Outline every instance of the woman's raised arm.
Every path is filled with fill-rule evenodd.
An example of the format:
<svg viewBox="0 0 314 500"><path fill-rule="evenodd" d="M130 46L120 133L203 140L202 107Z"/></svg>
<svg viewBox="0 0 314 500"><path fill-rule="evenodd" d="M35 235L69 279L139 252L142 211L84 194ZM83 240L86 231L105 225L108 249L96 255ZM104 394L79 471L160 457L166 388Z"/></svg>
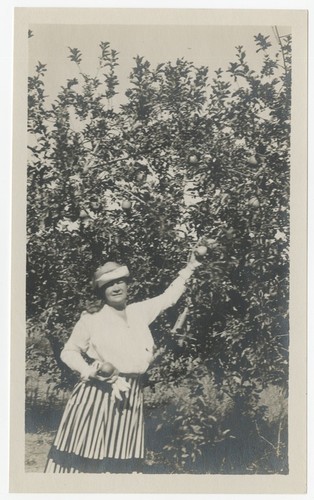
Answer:
<svg viewBox="0 0 314 500"><path fill-rule="evenodd" d="M140 307L140 314L145 317L145 321L149 324L153 322L159 314L171 306L175 305L186 289L186 283L192 275L194 271L201 263L201 262L197 260L194 252L192 252L188 264L178 273L178 277L173 281L163 293L155 297L146 300L136 305Z"/></svg>

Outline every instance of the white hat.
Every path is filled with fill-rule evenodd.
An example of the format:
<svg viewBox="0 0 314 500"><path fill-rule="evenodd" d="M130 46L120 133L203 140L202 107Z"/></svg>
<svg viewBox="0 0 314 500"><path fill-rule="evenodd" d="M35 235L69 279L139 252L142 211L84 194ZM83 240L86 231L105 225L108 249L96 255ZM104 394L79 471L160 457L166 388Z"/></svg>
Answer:
<svg viewBox="0 0 314 500"><path fill-rule="evenodd" d="M130 276L129 270L128 270L127 266L123 265L113 262L108 262L96 270L94 274L94 284L95 288L99 288L112 281L122 278L126 278Z"/></svg>

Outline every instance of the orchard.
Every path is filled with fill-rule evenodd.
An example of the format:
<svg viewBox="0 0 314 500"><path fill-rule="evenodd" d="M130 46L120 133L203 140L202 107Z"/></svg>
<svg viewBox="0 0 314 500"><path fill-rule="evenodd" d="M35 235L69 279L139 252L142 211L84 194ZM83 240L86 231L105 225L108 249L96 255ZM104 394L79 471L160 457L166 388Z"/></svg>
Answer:
<svg viewBox="0 0 314 500"><path fill-rule="evenodd" d="M116 70L119 64L119 55L109 42L100 42L97 76L84 73L84 56L78 48L69 48L69 62L73 67L73 77L65 82L53 103L48 103L45 94L46 65L39 62L29 80L28 107L29 155L27 172L27 367L48 376L56 391L75 382L60 360L60 351L83 310L92 308L95 301L90 285L93 269L109 259L129 265L132 277L129 301L142 300L162 292L185 264L192 249L197 248L202 265L198 267L184 297L152 326L159 352L148 374L146 392L147 424L150 430L147 470L176 473L287 473L287 427L289 319L289 225L291 54L291 36L271 38L256 34L255 41L259 67L249 67L244 46L236 46L234 60L224 69L218 68L212 81L208 77L208 69L182 58L153 66L144 58L136 55L126 91L127 102L116 107L111 103L120 90Z"/></svg>

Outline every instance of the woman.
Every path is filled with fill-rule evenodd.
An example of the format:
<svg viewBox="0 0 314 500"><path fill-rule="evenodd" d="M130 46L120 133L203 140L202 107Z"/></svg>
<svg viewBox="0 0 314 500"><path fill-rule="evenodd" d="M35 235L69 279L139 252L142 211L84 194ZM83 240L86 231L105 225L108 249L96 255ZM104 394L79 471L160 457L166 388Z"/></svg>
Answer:
<svg viewBox="0 0 314 500"><path fill-rule="evenodd" d="M145 373L153 359L154 353L154 343L149 326L162 311L175 304L185 290L185 284L199 264L193 252L189 262L163 294L141 302L127 305L127 296L129 272L128 267L112 262L108 262L97 270L94 276L94 285L98 295L104 299L105 303L101 310L92 314L83 312L61 354L61 359L73 370L79 373L81 380L75 387L65 409L56 437L49 453L45 472L128 472L139 471L144 455L143 391L141 385L141 375ZM86 359L92 359L93 363L88 363Z"/></svg>

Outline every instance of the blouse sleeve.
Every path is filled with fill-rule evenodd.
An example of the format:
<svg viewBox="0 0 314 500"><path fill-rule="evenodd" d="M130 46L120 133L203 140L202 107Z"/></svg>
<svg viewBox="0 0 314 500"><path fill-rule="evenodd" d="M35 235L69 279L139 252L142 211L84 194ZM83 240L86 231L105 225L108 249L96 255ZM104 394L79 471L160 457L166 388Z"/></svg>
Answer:
<svg viewBox="0 0 314 500"><path fill-rule="evenodd" d="M176 304L176 303L185 291L186 289L186 282L191 276L193 272L193 267L188 265L188 266L179 272L179 275L162 294L153 298L144 301L137 304L141 316L145 321L148 324L152 323L161 312L170 307Z"/></svg>
<svg viewBox="0 0 314 500"><path fill-rule="evenodd" d="M71 335L65 345L62 351L60 356L62 361L74 371L78 372L83 379L88 379L91 372L94 371L94 367L90 366L83 358L82 353L85 353L89 347L89 343L90 335L86 324L86 320L83 314L80 319L76 324L73 330Z"/></svg>

